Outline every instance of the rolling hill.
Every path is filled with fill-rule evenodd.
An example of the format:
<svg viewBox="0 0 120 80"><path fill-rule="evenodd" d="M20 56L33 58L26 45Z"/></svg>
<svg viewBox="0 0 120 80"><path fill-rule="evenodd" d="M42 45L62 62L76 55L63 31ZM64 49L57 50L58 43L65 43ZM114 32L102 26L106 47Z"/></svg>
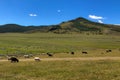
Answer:
<svg viewBox="0 0 120 80"><path fill-rule="evenodd" d="M87 32L99 34L113 34L120 33L120 26L115 25L103 24L95 22L93 22L81 17L77 18L73 20L71 20L64 22L63 22L57 25L43 26L23 26L16 24L10 24L0 25L0 33L14 32L25 33L41 32L47 32L60 33L58 34L63 33L78 33Z"/></svg>

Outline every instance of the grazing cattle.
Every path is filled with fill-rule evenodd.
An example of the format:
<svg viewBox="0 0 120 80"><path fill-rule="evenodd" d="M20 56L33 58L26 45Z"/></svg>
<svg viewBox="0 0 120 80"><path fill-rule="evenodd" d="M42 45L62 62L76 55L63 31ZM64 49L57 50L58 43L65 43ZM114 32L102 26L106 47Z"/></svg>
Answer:
<svg viewBox="0 0 120 80"><path fill-rule="evenodd" d="M73 55L76 53L72 52L70 53Z"/></svg>
<svg viewBox="0 0 120 80"><path fill-rule="evenodd" d="M85 51L82 51L82 54L89 54Z"/></svg>
<svg viewBox="0 0 120 80"><path fill-rule="evenodd" d="M23 56L25 57L23 58L29 58L34 56L32 54L28 54Z"/></svg>
<svg viewBox="0 0 120 80"><path fill-rule="evenodd" d="M15 62L19 62L19 60L18 59L14 57L11 57L7 59L12 61L11 62L11 63Z"/></svg>
<svg viewBox="0 0 120 80"><path fill-rule="evenodd" d="M106 50L107 53L112 52L112 50Z"/></svg>
<svg viewBox="0 0 120 80"><path fill-rule="evenodd" d="M40 61L40 58L39 57L35 57L34 60L36 61Z"/></svg>
<svg viewBox="0 0 120 80"><path fill-rule="evenodd" d="M27 55L24 55L24 58L29 58L31 56Z"/></svg>
<svg viewBox="0 0 120 80"><path fill-rule="evenodd" d="M52 57L53 55L51 53L47 53L48 56Z"/></svg>

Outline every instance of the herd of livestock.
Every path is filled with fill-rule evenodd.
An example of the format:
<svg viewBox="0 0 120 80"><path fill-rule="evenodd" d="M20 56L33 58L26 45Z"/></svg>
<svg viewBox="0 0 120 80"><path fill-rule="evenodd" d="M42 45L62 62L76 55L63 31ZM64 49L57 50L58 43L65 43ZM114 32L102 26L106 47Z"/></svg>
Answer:
<svg viewBox="0 0 120 80"><path fill-rule="evenodd" d="M19 60L16 56L12 56L8 55L7 57L9 61L10 59L11 63L18 62L19 62ZM29 58L34 56L31 54L29 55L24 55L24 58ZM52 57L53 55L53 53L46 53L47 56ZM34 57L35 62L36 61L40 61L40 58L38 57ZM88 54L88 52L87 51L83 51L80 53L84 54ZM106 53L112 52L112 50L108 49L110 50L106 50ZM74 52L70 52L71 55L74 55L76 53Z"/></svg>

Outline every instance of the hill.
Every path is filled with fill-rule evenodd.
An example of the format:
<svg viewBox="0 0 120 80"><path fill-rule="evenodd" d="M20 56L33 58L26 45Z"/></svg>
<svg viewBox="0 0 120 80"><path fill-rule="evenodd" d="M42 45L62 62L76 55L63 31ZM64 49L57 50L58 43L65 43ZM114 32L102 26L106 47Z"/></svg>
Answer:
<svg viewBox="0 0 120 80"><path fill-rule="evenodd" d="M15 24L11 24L1 25L0 28L0 33L13 32L21 32L21 33L25 32L29 33L36 32L46 32L61 33L78 33L87 32L99 34L109 34L120 33L120 26L115 25L103 24L95 22L93 22L81 17L77 18L76 19L64 22L61 23L57 25L43 26L23 26Z"/></svg>
<svg viewBox="0 0 120 80"><path fill-rule="evenodd" d="M101 34L105 33L109 34L110 33L119 33L120 31L120 26L114 25L103 24L95 22L90 21L84 18L79 18L65 22L62 22L62 23L55 27L52 27L50 31L52 30L52 32L59 33L66 33L75 32L79 33L84 32L89 32Z"/></svg>

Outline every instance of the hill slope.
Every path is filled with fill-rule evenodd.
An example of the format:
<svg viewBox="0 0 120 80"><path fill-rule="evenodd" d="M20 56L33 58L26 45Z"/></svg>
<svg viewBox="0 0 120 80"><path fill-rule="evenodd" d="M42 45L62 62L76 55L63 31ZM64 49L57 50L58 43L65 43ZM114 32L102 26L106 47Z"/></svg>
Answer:
<svg viewBox="0 0 120 80"><path fill-rule="evenodd" d="M66 33L69 32L67 33L72 32L87 32L85 31L90 32L92 32L101 33L99 34L104 33L109 33L118 32L116 33L120 32L120 26L114 25L103 24L95 22L93 22L83 18L76 18L78 19L71 20L67 22L64 22L58 25L60 27L56 27L56 30L54 26L52 29L54 30L52 30L53 32L62 33Z"/></svg>
<svg viewBox="0 0 120 80"><path fill-rule="evenodd" d="M110 33L120 33L120 26L114 25L102 24L95 22L90 21L84 18L81 17L79 18L65 22L63 22L57 25L43 26L23 26L15 24L11 24L1 25L0 28L0 33L13 32L39 32L37 31L42 32L46 32L61 33L75 33L88 32L92 32L101 34L105 33L109 34Z"/></svg>

